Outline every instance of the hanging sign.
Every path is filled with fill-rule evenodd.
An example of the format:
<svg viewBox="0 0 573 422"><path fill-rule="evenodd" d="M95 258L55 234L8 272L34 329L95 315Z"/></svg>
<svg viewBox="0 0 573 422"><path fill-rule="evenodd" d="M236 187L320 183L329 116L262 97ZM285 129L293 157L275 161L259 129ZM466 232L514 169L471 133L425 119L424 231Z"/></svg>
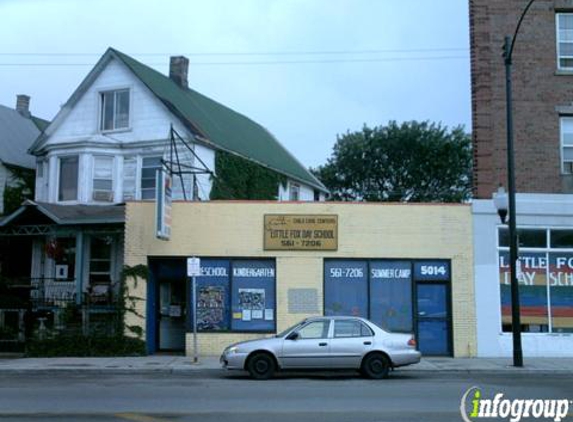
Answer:
<svg viewBox="0 0 573 422"><path fill-rule="evenodd" d="M171 213L172 207L172 177L162 170L158 170L156 178L156 237L163 240L169 240L171 235L171 231L172 217Z"/></svg>

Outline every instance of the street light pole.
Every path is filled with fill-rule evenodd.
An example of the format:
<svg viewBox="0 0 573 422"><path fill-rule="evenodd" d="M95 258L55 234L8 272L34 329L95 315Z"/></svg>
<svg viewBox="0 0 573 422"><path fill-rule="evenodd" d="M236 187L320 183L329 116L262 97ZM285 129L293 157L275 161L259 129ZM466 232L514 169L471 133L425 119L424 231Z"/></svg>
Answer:
<svg viewBox="0 0 573 422"><path fill-rule="evenodd" d="M511 76L513 48L522 22L526 14L534 0L529 0L521 15L514 33L513 37L506 36L504 46L504 54L506 85L506 99L507 139L507 169L508 185L509 215L509 230L510 262L512 318L513 356L513 366L518 367L523 367L523 357L521 335L520 306L519 299L519 290L516 269L517 271L518 249L516 223L515 177L514 162L513 124L512 107L512 81Z"/></svg>

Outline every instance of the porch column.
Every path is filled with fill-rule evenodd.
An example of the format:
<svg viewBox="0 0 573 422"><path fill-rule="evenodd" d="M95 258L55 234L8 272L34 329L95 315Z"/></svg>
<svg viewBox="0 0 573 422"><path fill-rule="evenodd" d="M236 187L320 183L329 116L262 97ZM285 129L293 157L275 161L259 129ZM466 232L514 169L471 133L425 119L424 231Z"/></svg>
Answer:
<svg viewBox="0 0 573 422"><path fill-rule="evenodd" d="M82 301L83 290L84 284L83 280L84 272L84 235L82 231L78 231L76 235L76 243L75 266L75 272L74 276L76 281L76 303L81 305Z"/></svg>

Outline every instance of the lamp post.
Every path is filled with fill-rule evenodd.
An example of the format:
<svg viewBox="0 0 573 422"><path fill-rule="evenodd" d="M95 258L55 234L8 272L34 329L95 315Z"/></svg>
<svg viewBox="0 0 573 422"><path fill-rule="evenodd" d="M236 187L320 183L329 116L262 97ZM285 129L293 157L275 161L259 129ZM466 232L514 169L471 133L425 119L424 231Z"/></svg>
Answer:
<svg viewBox="0 0 573 422"><path fill-rule="evenodd" d="M513 365L516 367L523 367L523 357L521 337L521 330L519 296L518 282L516 273L518 254L517 246L515 192L514 150L513 139L512 98L512 82L511 77L512 55L514 46L518 33L520 27L524 18L530 7L535 0L529 0L520 17L516 28L513 37L506 36L503 51L503 55L505 66L506 88L507 149L508 205L509 219L510 274L511 278L512 328L513 344Z"/></svg>

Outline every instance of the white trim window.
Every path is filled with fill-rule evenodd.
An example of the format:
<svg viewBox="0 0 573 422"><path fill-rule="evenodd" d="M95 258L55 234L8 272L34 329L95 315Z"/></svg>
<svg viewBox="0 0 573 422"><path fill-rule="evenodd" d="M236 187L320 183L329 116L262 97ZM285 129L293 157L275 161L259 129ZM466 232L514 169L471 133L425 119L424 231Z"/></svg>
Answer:
<svg viewBox="0 0 573 422"><path fill-rule="evenodd" d="M556 13L556 28L557 50L557 65L559 70L573 70L573 13Z"/></svg>
<svg viewBox="0 0 573 422"><path fill-rule="evenodd" d="M573 117L560 117L561 158L561 168L562 174L573 174Z"/></svg>
<svg viewBox="0 0 573 422"><path fill-rule="evenodd" d="M289 201L299 201L300 199L300 185L295 183L290 183L289 186Z"/></svg>
<svg viewBox="0 0 573 422"><path fill-rule="evenodd" d="M136 200L136 192L137 170L137 156L127 156L123 158L123 201Z"/></svg>
<svg viewBox="0 0 573 422"><path fill-rule="evenodd" d="M110 156L94 156L92 195L92 199L97 202L113 202L113 167L114 159Z"/></svg>
<svg viewBox="0 0 573 422"><path fill-rule="evenodd" d="M73 156L65 156L59 158L59 171L58 194L58 201L76 201L78 198L78 180L79 172L78 170L79 158L78 154Z"/></svg>
<svg viewBox="0 0 573 422"><path fill-rule="evenodd" d="M100 113L100 131L114 131L129 128L129 124L130 118L129 114L130 110L130 93L129 89L120 89L101 92L100 97L101 108Z"/></svg>
<svg viewBox="0 0 573 422"><path fill-rule="evenodd" d="M156 191L156 183L157 171L161 169L162 165L161 163L162 157L160 156L154 156L150 157L143 157L142 161L141 174L141 200L151 200L155 199Z"/></svg>

